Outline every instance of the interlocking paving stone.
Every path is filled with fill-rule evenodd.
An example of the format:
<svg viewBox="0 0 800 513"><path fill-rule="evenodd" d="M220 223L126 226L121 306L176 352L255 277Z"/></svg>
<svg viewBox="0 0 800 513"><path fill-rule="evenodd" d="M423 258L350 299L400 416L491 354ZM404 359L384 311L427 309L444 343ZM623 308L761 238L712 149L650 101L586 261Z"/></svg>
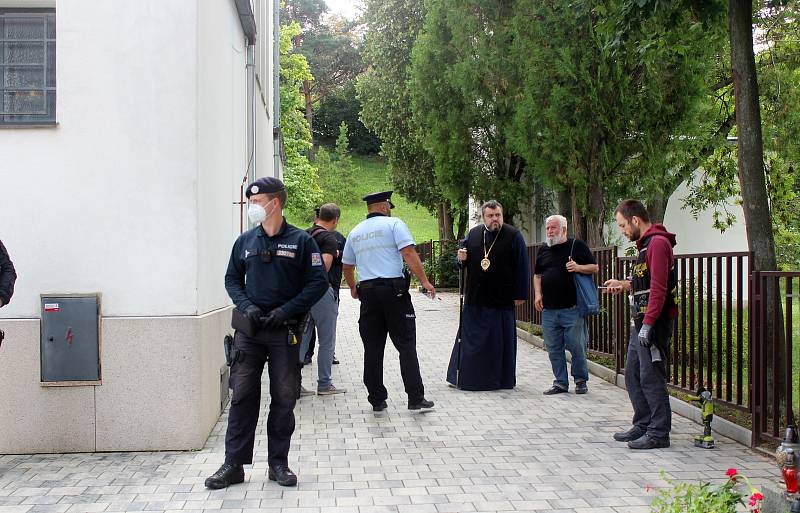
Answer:
<svg viewBox="0 0 800 513"><path fill-rule="evenodd" d="M724 470L733 466L759 483L766 479L778 480L778 471L770 460L724 437L713 451L693 448L692 438L702 427L675 415L670 449L636 452L610 439L613 433L629 426L631 411L626 392L592 376L587 395L564 394L548 397L540 393L552 383L549 361L545 352L519 341L516 390L467 392L447 387L444 377L458 323L458 295L443 293L440 301L431 301L413 292L417 316L418 351L427 397L437 403L432 412L408 411L396 351L388 341L384 369L389 408L377 414L371 410L362 381L363 349L357 330L358 304L343 289L336 354L342 364L333 367L334 384L349 389L344 395L303 397L295 409L297 425L290 454L290 465L300 478L298 488L283 488L267 479L265 418L269 402L266 376L253 465L246 468L246 482L223 490L206 490L202 483L223 461L227 410L222 414L203 451L189 452L72 454L58 455L0 455L0 513L130 512L134 511L260 513L439 513L460 512L647 513L656 489L668 485L664 479L725 481ZM315 385L316 364L304 368L304 386Z"/></svg>

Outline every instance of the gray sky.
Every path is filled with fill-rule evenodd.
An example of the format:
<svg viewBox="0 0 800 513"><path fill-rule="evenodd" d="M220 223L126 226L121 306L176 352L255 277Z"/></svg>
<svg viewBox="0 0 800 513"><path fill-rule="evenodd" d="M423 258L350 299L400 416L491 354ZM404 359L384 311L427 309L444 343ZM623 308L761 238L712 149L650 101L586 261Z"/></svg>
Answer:
<svg viewBox="0 0 800 513"><path fill-rule="evenodd" d="M362 2L359 0L325 0L325 1L331 12L345 17L349 19L353 19L359 11L362 6Z"/></svg>

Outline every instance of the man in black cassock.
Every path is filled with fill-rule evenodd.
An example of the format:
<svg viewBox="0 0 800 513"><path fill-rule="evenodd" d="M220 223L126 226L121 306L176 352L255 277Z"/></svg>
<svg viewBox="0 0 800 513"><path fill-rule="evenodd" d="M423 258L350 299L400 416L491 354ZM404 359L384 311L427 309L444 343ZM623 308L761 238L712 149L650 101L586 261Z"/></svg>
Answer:
<svg viewBox="0 0 800 513"><path fill-rule="evenodd" d="M524 239L519 230L503 222L502 206L496 200L489 200L481 206L483 223L470 230L457 257L465 275L465 302L462 314L461 330L452 352L447 374L447 381L458 388L466 390L482 390L513 389L516 383L515 374L517 343L514 306L528 299L530 280L530 266Z"/></svg>

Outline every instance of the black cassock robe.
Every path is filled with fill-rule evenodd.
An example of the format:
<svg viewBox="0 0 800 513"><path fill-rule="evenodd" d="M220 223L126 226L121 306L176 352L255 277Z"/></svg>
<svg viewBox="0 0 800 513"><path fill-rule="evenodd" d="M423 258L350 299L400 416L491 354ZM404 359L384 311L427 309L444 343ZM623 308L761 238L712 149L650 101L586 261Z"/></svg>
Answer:
<svg viewBox="0 0 800 513"><path fill-rule="evenodd" d="M465 390L483 390L512 389L516 383L515 373L517 342L514 305L515 299L528 299L530 283L530 266L525 242L520 232L510 225L504 224L499 232L488 232L483 225L477 226L470 231L465 240L468 256L463 265L465 276L465 302L460 330L453 349L447 373L447 382ZM488 258L491 264L485 272L479 264L490 247Z"/></svg>

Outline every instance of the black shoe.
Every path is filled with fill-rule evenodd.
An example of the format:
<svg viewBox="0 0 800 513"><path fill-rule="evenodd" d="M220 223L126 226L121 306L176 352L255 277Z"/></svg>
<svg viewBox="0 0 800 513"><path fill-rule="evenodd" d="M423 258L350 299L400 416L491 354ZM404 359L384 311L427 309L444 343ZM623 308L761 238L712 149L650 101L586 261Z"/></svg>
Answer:
<svg viewBox="0 0 800 513"><path fill-rule="evenodd" d="M636 440L628 442L628 448L633 449L646 450L660 448L666 448L670 446L670 442L669 437L661 439L652 437L646 434Z"/></svg>
<svg viewBox="0 0 800 513"><path fill-rule="evenodd" d="M554 385L548 389L543 392L544 395L553 395L557 394L566 393L568 392L568 390Z"/></svg>
<svg viewBox="0 0 800 513"><path fill-rule="evenodd" d="M230 464L225 463L211 476L205 480L205 487L211 489L221 489L233 484L242 483L244 480L244 473L243 466Z"/></svg>
<svg viewBox="0 0 800 513"><path fill-rule="evenodd" d="M584 394L588 393L588 387L586 382L584 381L580 381L582 382L577 382L575 385L575 393L578 394Z"/></svg>
<svg viewBox="0 0 800 513"><path fill-rule="evenodd" d="M277 466L269 468L268 475L269 480L275 481L282 486L297 486L297 477L287 466L277 465Z"/></svg>
<svg viewBox="0 0 800 513"><path fill-rule="evenodd" d="M306 356L304 359L304 365L310 365L312 362L312 357L310 356Z"/></svg>
<svg viewBox="0 0 800 513"><path fill-rule="evenodd" d="M409 402L408 409L412 410L429 409L434 407L434 402L427 400L423 398L419 402L413 403Z"/></svg>
<svg viewBox="0 0 800 513"><path fill-rule="evenodd" d="M335 354L332 361L333 366L334 365L338 365L340 362L336 359Z"/></svg>
<svg viewBox="0 0 800 513"><path fill-rule="evenodd" d="M372 407L373 411L378 412L385 410L388 406L385 400L380 403L376 404L373 404Z"/></svg>
<svg viewBox="0 0 800 513"><path fill-rule="evenodd" d="M639 427L634 426L627 431L615 433L613 436L614 440L621 442L628 442L636 440L640 438L644 433Z"/></svg>

